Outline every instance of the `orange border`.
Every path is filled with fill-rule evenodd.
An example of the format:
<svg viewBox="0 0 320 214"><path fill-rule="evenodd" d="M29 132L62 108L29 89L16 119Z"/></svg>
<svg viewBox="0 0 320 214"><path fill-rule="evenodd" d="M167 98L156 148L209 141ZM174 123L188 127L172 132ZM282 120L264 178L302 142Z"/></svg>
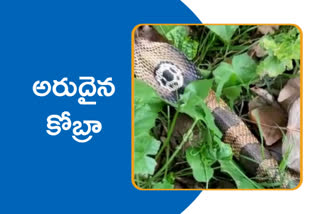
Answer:
<svg viewBox="0 0 320 214"><path fill-rule="evenodd" d="M132 41L131 50L131 63L132 61L131 70L131 140L132 144L131 149L131 181L134 187L139 190L146 191L150 190L155 191L202 191L207 190L205 191L218 190L247 190L264 191L285 190L289 191L298 189L302 185L303 179L303 120L303 34L302 30L299 25L293 24L152 24L139 24L134 27L131 34L131 43ZM135 184L134 177L134 36L135 30L139 27L145 25L186 25L190 26L201 25L278 25L287 26L287 25L296 27L300 33L300 92L300 181L298 185L294 188L290 189L143 189L139 187Z"/></svg>

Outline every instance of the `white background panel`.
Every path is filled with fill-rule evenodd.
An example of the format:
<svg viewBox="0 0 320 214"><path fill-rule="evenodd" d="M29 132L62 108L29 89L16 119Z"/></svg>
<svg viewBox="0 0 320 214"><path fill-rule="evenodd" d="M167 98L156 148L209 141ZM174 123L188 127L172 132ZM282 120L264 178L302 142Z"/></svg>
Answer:
<svg viewBox="0 0 320 214"><path fill-rule="evenodd" d="M319 186L320 178L319 167L320 159L320 142L319 138L320 130L320 105L319 101L320 87L320 70L319 66L320 60L320 49L319 44L320 36L319 32L320 8L317 3L320 1L291 1L277 0L257 1L246 0L238 1L188 0L182 1L188 6L203 23L235 23L239 24L244 23L252 24L259 23L290 23L299 25L303 32L303 183L299 189L291 191L227 191L203 191L199 196L184 212L184 214L203 213L244 213L248 214L253 213L265 214L276 213L284 213L288 214L299 213L320 213Z"/></svg>

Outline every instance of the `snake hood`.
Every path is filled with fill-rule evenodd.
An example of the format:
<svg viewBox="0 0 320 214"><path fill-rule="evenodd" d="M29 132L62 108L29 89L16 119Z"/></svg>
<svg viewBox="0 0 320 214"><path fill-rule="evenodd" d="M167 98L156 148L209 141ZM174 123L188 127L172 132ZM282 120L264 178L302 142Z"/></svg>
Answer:
<svg viewBox="0 0 320 214"><path fill-rule="evenodd" d="M171 102L176 102L186 86L193 81L201 78L196 69L194 64L189 61L184 54L168 43L158 42L153 42L143 39L136 39L134 46L134 73L136 78L141 79L157 91L158 94L164 99Z"/></svg>

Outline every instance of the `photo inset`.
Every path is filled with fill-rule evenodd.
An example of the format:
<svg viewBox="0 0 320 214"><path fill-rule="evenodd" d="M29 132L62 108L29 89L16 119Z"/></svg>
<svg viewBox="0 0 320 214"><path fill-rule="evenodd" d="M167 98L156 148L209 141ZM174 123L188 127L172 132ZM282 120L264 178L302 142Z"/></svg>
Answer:
<svg viewBox="0 0 320 214"><path fill-rule="evenodd" d="M135 187L142 190L161 190L184 189L195 190L218 189L297 189L302 181L302 141L302 111L302 100L300 96L302 89L302 33L297 26L291 25L158 25L138 25L133 31L132 45L133 63L133 92L132 181Z"/></svg>

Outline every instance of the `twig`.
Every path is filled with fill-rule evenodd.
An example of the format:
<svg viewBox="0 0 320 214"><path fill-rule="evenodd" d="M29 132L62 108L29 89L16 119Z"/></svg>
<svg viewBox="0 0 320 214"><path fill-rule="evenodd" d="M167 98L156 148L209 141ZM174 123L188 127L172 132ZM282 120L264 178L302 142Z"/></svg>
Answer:
<svg viewBox="0 0 320 214"><path fill-rule="evenodd" d="M287 128L287 127L274 126L261 123L260 124L262 126L264 126L272 128L280 128L278 129L293 131L300 132L300 130L296 129ZM255 124L258 124L257 122L241 117L241 119L247 122Z"/></svg>

